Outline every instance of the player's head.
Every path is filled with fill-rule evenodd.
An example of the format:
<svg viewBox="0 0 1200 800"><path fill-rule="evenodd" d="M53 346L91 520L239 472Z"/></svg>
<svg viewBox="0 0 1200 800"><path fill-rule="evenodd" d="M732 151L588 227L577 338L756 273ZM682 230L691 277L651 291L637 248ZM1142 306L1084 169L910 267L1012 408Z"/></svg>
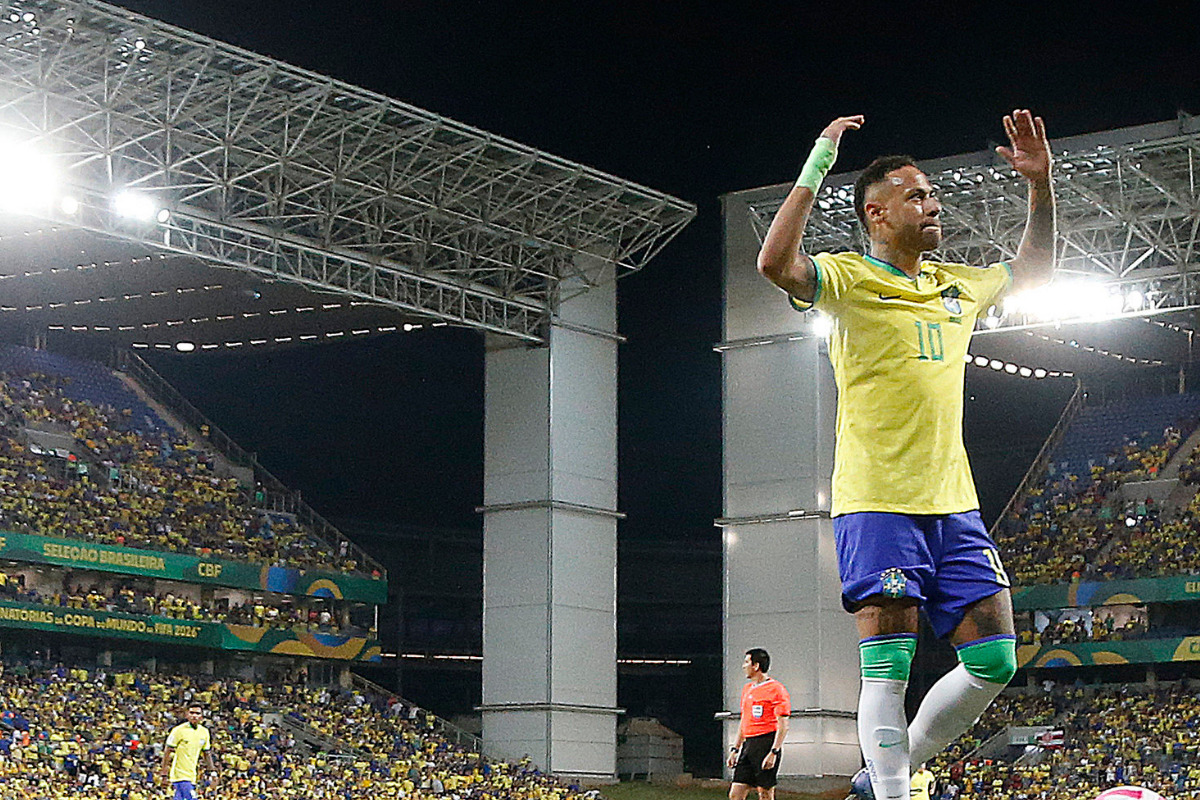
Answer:
<svg viewBox="0 0 1200 800"><path fill-rule="evenodd" d="M770 662L770 657L766 650L761 648L753 648L746 651L743 666L745 672L748 677L758 672L765 673L769 670Z"/></svg>
<svg viewBox="0 0 1200 800"><path fill-rule="evenodd" d="M196 725L202 721L203 715L203 709L201 705L197 704L190 704L186 710L186 718L189 723Z"/></svg>
<svg viewBox="0 0 1200 800"><path fill-rule="evenodd" d="M941 207L936 190L911 157L900 155L878 157L866 167L854 183L854 204L856 213L869 240L886 242L904 250L922 252L934 249L941 243L941 228L939 220Z"/></svg>

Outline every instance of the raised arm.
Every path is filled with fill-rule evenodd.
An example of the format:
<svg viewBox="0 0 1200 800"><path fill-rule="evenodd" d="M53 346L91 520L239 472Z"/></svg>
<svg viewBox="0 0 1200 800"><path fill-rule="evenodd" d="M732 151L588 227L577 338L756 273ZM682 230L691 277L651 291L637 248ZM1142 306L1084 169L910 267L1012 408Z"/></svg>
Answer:
<svg viewBox="0 0 1200 800"><path fill-rule="evenodd" d="M822 180L834 163L840 138L846 130L856 130L865 122L862 115L836 118L823 130L807 160L799 178L777 212L765 237L757 261L758 272L792 296L805 301L813 301L816 289L816 271L812 261L801 249L802 236Z"/></svg>
<svg viewBox="0 0 1200 800"><path fill-rule="evenodd" d="M997 147L997 153L1029 183L1029 202L1027 222L1016 256L1008 262L1013 274L1014 289L1018 291L1036 287L1050 281L1055 268L1056 244L1056 223L1055 202L1051 173L1052 157L1042 118L1033 116L1029 110L1018 109L1002 119L1011 147Z"/></svg>

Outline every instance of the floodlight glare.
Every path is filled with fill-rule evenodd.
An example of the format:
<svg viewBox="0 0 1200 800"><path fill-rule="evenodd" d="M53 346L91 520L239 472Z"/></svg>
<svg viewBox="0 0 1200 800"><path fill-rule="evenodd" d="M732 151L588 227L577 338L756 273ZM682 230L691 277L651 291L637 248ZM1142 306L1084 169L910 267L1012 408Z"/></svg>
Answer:
<svg viewBox="0 0 1200 800"><path fill-rule="evenodd" d="M159 209L151 198L143 194L128 190L121 190L112 200L113 209L119 216L142 222L151 222L155 219Z"/></svg>
<svg viewBox="0 0 1200 800"><path fill-rule="evenodd" d="M984 367L988 366L988 359L983 356L976 356L974 360L975 365L980 367Z"/></svg>
<svg viewBox="0 0 1200 800"><path fill-rule="evenodd" d="M1012 295L1004 301L1004 312L1020 314L1040 320L1057 322L1078 319L1097 321L1112 318L1121 314L1127 303L1127 298L1104 284L1095 281L1066 279L1055 281L1039 288Z"/></svg>
<svg viewBox="0 0 1200 800"><path fill-rule="evenodd" d="M1019 370L1020 375L1027 378L1032 376L1033 372L1034 371L1027 367L1021 367Z"/></svg>
<svg viewBox="0 0 1200 800"><path fill-rule="evenodd" d="M1042 368L1036 368L1033 373L1033 376L1037 379L1041 379L1046 377L1047 371Z"/></svg>
<svg viewBox="0 0 1200 800"><path fill-rule="evenodd" d="M193 342L185 341L176 342L175 349L180 352L191 352L195 350L196 346Z"/></svg>
<svg viewBox="0 0 1200 800"><path fill-rule="evenodd" d="M167 223L170 219L171 214L169 210L170 209L162 208L157 211L156 220L161 224Z"/></svg>
<svg viewBox="0 0 1200 800"><path fill-rule="evenodd" d="M985 318L984 323L987 327L991 329L995 329L1000 323L1000 318L993 316L989 316Z"/></svg>
<svg viewBox="0 0 1200 800"><path fill-rule="evenodd" d="M1130 290L1125 298L1125 304L1126 308L1132 311L1137 311L1143 308L1145 301L1144 295L1139 290Z"/></svg>
<svg viewBox="0 0 1200 800"><path fill-rule="evenodd" d="M27 145L0 142L0 207L7 211L20 213L46 209L50 206L58 188L58 175L54 165L48 158Z"/></svg>
<svg viewBox="0 0 1200 800"><path fill-rule="evenodd" d="M1016 374L1018 371L1018 366L1011 363L1007 363L1004 367L1004 371L1009 374Z"/></svg>
<svg viewBox="0 0 1200 800"><path fill-rule="evenodd" d="M78 200L70 196L64 196L60 202L60 208L62 212L70 216L72 216L78 213L80 205Z"/></svg>
<svg viewBox="0 0 1200 800"><path fill-rule="evenodd" d="M989 366L994 370L1001 370L1004 366L1004 362L994 359L990 361Z"/></svg>
<svg viewBox="0 0 1200 800"><path fill-rule="evenodd" d="M811 325L811 330L814 335L824 339L828 338L832 330L832 322L831 318L824 314L818 313L814 314Z"/></svg>

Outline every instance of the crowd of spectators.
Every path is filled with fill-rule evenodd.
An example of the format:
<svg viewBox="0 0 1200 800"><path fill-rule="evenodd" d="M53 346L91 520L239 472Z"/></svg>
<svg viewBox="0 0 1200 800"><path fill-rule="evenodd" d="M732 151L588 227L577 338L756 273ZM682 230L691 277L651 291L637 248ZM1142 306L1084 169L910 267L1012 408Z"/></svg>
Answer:
<svg viewBox="0 0 1200 800"><path fill-rule="evenodd" d="M1019 616L1017 622L1018 645L1054 645L1099 642L1127 641L1145 638L1151 635L1150 616L1146 609L1142 607L1128 614L1120 621L1110 608L1099 612L1088 609L1074 609L1057 613L1057 618L1047 620L1040 626L1030 618L1036 615L1028 613Z"/></svg>
<svg viewBox="0 0 1200 800"><path fill-rule="evenodd" d="M65 573L61 590L40 590L27 585L22 574L10 574L0 569L0 599L74 609L85 609L165 617L181 620L225 623L255 627L272 627L296 631L354 635L374 635L374 631L351 624L347 607L328 599L311 597L297 598L282 596L253 596L239 602L226 598L197 599L182 591L152 591L112 577L98 577L86 586Z"/></svg>
<svg viewBox="0 0 1200 800"><path fill-rule="evenodd" d="M70 379L52 375L0 373L0 527L40 534L211 557L227 557L302 569L320 568L354 572L360 568L344 548L336 552L289 517L257 510L253 504L253 488L242 487L234 477L217 475L213 455L160 422L135 419L131 411L69 399L62 390ZM69 433L80 456L95 468L73 474L55 468L54 458L34 453L24 436L27 425Z"/></svg>
<svg viewBox="0 0 1200 800"><path fill-rule="evenodd" d="M1158 576L1200 569L1200 554L1195 543L1200 534L1200 500L1195 500L1180 514L1167 517L1153 497L1125 497L1121 489L1129 483L1157 478L1195 423L1191 420L1167 427L1159 437L1145 431L1091 467L1087 475L1064 472L1051 464L1041 482L1029 490L1000 521L996 539L1009 574L1017 585ZM1188 456L1200 463L1200 452Z"/></svg>
<svg viewBox="0 0 1200 800"><path fill-rule="evenodd" d="M938 794L942 800L1072 800L1096 796L1105 789L1129 784L1147 787L1167 797L1194 797L1200 794L1200 691L1187 683L1163 688L1128 687L1094 689L1070 688L1046 694L1043 701L1054 708L1054 714L1019 723L1023 725L1049 724L1062 732L1061 741L1053 745L1031 745L1015 759L1008 757L963 757L962 749L953 747L932 766L940 788ZM992 716L989 710L979 725Z"/></svg>
<svg viewBox="0 0 1200 800"><path fill-rule="evenodd" d="M300 684L277 684L126 672L107 674L63 667L37 669L21 664L7 668L0 678L0 796L58 800L83 796L105 800L149 800L169 790L159 771L165 737L189 703L204 707L220 783L216 793L207 790L202 772L201 794L234 800L300 798L307 800L364 800L443 797L447 800L574 800L579 788L563 785L523 763L492 762L438 734L431 716L392 697L354 690L307 688ZM318 736L319 746L303 742L295 726L306 726Z"/></svg>

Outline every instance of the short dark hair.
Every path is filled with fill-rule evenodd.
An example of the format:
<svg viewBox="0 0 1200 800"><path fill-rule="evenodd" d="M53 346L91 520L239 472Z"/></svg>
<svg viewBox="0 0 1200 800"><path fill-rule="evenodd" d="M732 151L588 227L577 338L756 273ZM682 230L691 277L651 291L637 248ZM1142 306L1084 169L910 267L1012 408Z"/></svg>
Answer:
<svg viewBox="0 0 1200 800"><path fill-rule="evenodd" d="M897 169L908 166L917 167L915 161L911 156L903 155L889 155L876 158L863 170L854 183L854 208L865 234L867 230L867 221L865 211L865 193L869 187L883 181L889 173Z"/></svg>
<svg viewBox="0 0 1200 800"><path fill-rule="evenodd" d="M749 657L752 664L756 664L761 671L765 673L769 670L770 662L770 657L767 651L761 648L753 648L745 652Z"/></svg>
<svg viewBox="0 0 1200 800"><path fill-rule="evenodd" d="M192 709L196 709L203 713L203 706L199 703L191 703L186 706L186 711L190 712Z"/></svg>

